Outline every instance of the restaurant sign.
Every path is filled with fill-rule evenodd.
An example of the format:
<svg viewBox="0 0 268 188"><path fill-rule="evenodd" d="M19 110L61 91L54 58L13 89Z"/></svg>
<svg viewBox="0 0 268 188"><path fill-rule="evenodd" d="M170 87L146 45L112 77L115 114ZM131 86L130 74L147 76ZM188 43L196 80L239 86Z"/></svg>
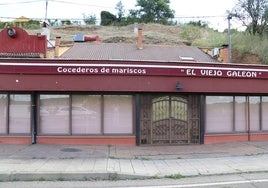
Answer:
<svg viewBox="0 0 268 188"><path fill-rule="evenodd" d="M149 64L91 64L71 63L73 64L62 63L58 64L54 63L20 63L0 62L0 73L17 74L38 74L77 75L111 75L134 76L172 76L195 77L213 77L236 78L268 78L268 69L261 67L254 68L254 67L246 68L239 66L210 66L205 64L195 65L171 65Z"/></svg>
<svg viewBox="0 0 268 188"><path fill-rule="evenodd" d="M246 78L257 78L257 77L262 75L262 73L258 70L245 70L241 69L235 70L228 70L222 69L224 70L219 69L215 70L216 69L196 69L193 68L189 69L185 69L186 75L191 76L198 76L196 75L203 76L220 77L229 77Z"/></svg>

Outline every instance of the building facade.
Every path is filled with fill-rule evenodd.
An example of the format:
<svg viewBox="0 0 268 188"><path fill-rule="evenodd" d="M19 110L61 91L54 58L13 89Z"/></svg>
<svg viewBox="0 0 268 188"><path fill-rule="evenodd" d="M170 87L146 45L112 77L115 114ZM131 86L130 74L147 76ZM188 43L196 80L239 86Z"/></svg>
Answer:
<svg viewBox="0 0 268 188"><path fill-rule="evenodd" d="M110 61L109 64L103 61L77 60L42 60L0 59L0 83L1 89L0 96L1 122L0 126L1 142L64 143L113 144L139 145L144 144L170 144L211 143L231 141L260 140L267 139L268 121L266 114L268 110L268 85L267 81L268 73L266 66L256 66L234 65L181 62L177 63L131 62Z"/></svg>
<svg viewBox="0 0 268 188"><path fill-rule="evenodd" d="M39 58L0 58L0 143L31 143L98 144L138 145L205 144L236 141L268 140L268 83L268 71L267 66L255 65L236 65L219 63L197 48L188 47L144 46L142 50L138 50L134 45L77 43L58 58L47 59Z"/></svg>

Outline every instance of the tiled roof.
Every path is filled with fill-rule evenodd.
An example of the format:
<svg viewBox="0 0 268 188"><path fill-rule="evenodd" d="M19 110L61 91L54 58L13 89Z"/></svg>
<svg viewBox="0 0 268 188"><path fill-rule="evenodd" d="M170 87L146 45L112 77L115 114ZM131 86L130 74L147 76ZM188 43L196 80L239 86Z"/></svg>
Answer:
<svg viewBox="0 0 268 188"><path fill-rule="evenodd" d="M68 59L75 59L98 60L111 60L134 61L148 61L171 62L176 62L186 60L193 58L195 62L219 62L211 57L205 53L197 47L187 46L174 46L152 45L144 45L143 49L139 50L136 45L119 43L92 43L86 42L84 43L75 43L71 48L61 55L61 58Z"/></svg>
<svg viewBox="0 0 268 188"><path fill-rule="evenodd" d="M40 53L0 53L0 58L40 58Z"/></svg>

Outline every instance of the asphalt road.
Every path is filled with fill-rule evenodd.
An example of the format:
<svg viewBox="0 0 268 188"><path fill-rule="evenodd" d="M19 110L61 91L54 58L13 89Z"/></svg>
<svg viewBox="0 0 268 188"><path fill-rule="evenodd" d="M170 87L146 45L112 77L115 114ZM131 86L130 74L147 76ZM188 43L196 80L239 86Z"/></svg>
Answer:
<svg viewBox="0 0 268 188"><path fill-rule="evenodd" d="M251 173L235 174L227 175L207 176L203 176L189 177L178 179L170 179L166 178L162 179L131 180L117 181L44 181L20 182L16 181L10 182L0 182L0 188L18 188L16 187L25 188L81 188L118 188L124 187L131 188L193 188L195 187L210 188L268 188L268 172L264 172L260 173Z"/></svg>

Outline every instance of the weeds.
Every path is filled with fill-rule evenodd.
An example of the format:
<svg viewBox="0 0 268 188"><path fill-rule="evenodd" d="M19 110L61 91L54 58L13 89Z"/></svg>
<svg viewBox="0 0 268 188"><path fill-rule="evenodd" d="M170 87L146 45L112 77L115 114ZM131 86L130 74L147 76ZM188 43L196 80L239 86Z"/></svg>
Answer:
<svg viewBox="0 0 268 188"><path fill-rule="evenodd" d="M168 175L164 176L165 178L174 179L180 179L184 177L180 174L170 174L172 175Z"/></svg>

